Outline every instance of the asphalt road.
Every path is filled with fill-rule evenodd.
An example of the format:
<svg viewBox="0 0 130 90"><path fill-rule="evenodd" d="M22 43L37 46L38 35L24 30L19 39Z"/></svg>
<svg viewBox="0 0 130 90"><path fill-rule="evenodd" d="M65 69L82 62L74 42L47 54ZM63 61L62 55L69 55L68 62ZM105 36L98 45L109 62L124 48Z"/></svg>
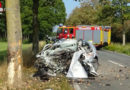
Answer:
<svg viewBox="0 0 130 90"><path fill-rule="evenodd" d="M99 76L94 78L84 79L76 81L73 82L73 87L74 85L75 90L130 90L130 56L125 55L113 52L100 50L101 51L97 51L98 53L99 58L99 62L100 64L97 72L99 73Z"/></svg>

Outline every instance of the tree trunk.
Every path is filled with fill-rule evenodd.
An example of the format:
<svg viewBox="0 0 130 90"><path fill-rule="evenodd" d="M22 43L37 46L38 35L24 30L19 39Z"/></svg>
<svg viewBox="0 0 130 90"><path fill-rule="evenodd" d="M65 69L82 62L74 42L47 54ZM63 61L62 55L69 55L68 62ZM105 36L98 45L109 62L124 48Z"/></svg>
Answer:
<svg viewBox="0 0 130 90"><path fill-rule="evenodd" d="M32 46L33 55L36 55L38 53L39 49L39 29L38 26L39 28L38 19L38 10L39 4L39 0L33 0L33 48Z"/></svg>
<svg viewBox="0 0 130 90"><path fill-rule="evenodd" d="M126 37L125 30L123 30L123 36L122 34L123 39L122 37L123 41L123 46L125 46L126 42Z"/></svg>
<svg viewBox="0 0 130 90"><path fill-rule="evenodd" d="M122 0L121 3L121 13L122 19L121 17L122 21L122 30L123 28L122 33L122 45L124 46L126 43L126 39L125 34L127 33L125 33L124 20L125 20L124 17L124 12L123 8L124 4L123 5L124 1Z"/></svg>
<svg viewBox="0 0 130 90"><path fill-rule="evenodd" d="M123 26L122 35L122 45L125 46L126 42L126 34L124 24L124 19L122 19L122 28Z"/></svg>
<svg viewBox="0 0 130 90"><path fill-rule="evenodd" d="M6 5L6 12L7 26L7 30L8 46L8 71L7 69L8 77L8 82L9 88L11 85L11 87L16 85L16 86L20 85L21 80L22 76L22 34L21 25L20 10L20 4L19 0L7 0L5 1Z"/></svg>

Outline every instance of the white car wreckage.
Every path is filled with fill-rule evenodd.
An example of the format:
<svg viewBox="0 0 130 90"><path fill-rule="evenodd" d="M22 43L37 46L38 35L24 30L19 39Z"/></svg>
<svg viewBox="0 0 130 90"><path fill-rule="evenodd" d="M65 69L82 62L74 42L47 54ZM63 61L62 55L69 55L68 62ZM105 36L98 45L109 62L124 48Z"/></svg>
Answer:
<svg viewBox="0 0 130 90"><path fill-rule="evenodd" d="M96 76L99 74L96 72L98 67L98 57L97 55L95 46L90 41L86 42L82 41L83 40L67 39L63 39L51 44L46 44L42 50L41 52L40 52L36 55L37 59L35 63L35 67L37 68L37 71L34 76L38 76L42 77L49 76L55 76L62 73L63 74L67 76L65 77L72 78L88 78L89 75Z"/></svg>

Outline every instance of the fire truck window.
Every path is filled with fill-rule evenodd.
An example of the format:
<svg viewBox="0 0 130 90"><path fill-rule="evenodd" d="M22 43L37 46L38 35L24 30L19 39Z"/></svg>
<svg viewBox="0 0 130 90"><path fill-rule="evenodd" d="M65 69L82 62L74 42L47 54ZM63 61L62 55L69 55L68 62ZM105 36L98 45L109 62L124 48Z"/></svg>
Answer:
<svg viewBox="0 0 130 90"><path fill-rule="evenodd" d="M62 28L59 28L57 32L57 34L63 33L62 32Z"/></svg>
<svg viewBox="0 0 130 90"><path fill-rule="evenodd" d="M64 28L64 34L67 34L67 28Z"/></svg>
<svg viewBox="0 0 130 90"><path fill-rule="evenodd" d="M70 34L73 34L73 28L68 29L70 30Z"/></svg>

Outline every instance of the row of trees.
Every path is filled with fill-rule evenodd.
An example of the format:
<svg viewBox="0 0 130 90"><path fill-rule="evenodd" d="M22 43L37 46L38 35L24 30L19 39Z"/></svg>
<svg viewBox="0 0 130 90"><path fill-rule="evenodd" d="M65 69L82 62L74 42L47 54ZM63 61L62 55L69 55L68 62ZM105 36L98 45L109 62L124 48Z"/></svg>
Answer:
<svg viewBox="0 0 130 90"><path fill-rule="evenodd" d="M47 34L50 35L52 34L52 27L60 23L64 23L65 21L66 14L65 12L65 8L64 4L62 0L20 0L20 9L21 13L22 27L22 34L23 38L21 38L25 41L33 42L33 51L34 55L38 52L39 48L39 39L41 40L45 39L45 37ZM6 23L6 15L4 12L1 16L0 14L0 39L5 40L7 40L7 36ZM5 5L5 3L3 0L1 5ZM5 6L3 6L4 9Z"/></svg>
<svg viewBox="0 0 130 90"><path fill-rule="evenodd" d="M38 0L39 4L37 7L38 7L38 23L39 35L39 39L44 39L46 34L47 34L51 35L52 33L52 28L55 24L56 25L60 23L64 23L65 22L65 18L66 16L64 2L63 4L62 0ZM23 35L23 39L26 40L32 41L33 38L32 38L34 26L33 28L33 10L31 10L35 7L33 7L33 1L35 0L20 0L20 2L21 8L20 6L21 12L22 28ZM7 32L6 27L6 21L5 14L4 12L1 16L0 14L0 39L6 39ZM4 0L1 1L4 6ZM37 4L35 3L34 3L35 6Z"/></svg>
<svg viewBox="0 0 130 90"><path fill-rule="evenodd" d="M126 33L126 40L130 42L130 36L129 38L130 32L130 6L128 6L128 2L130 1L126 0L99 0L99 2L96 1L98 0L83 0L82 4L81 2L81 7L74 10L73 11L69 18L67 19L66 24L71 25L98 25L105 26L103 25L108 26L106 25L111 26L112 26L112 39L114 42L118 42L125 41L125 35ZM124 38L123 38L124 40L122 40L122 38L123 36Z"/></svg>

